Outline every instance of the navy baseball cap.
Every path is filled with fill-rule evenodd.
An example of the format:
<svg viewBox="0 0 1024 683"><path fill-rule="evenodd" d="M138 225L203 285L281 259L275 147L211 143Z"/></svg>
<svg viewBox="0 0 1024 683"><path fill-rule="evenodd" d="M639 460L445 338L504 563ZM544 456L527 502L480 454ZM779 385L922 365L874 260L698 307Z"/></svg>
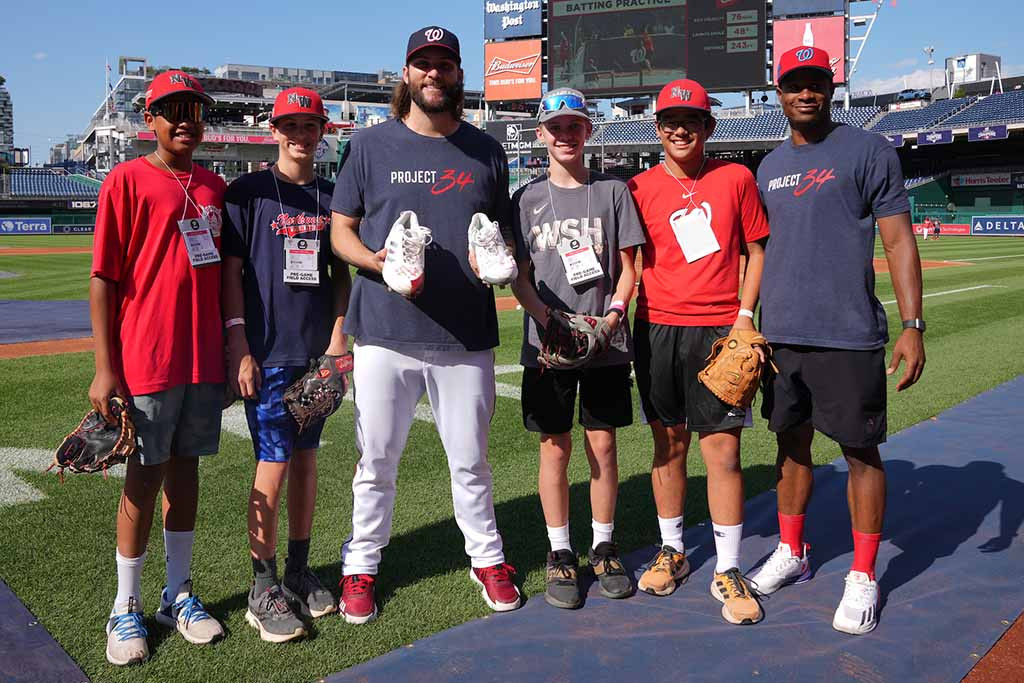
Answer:
<svg viewBox="0 0 1024 683"><path fill-rule="evenodd" d="M457 62L461 64L460 46L458 37L452 32L442 27L436 26L428 26L413 32L408 39L406 62L408 62L416 52L429 47L439 47L450 51Z"/></svg>

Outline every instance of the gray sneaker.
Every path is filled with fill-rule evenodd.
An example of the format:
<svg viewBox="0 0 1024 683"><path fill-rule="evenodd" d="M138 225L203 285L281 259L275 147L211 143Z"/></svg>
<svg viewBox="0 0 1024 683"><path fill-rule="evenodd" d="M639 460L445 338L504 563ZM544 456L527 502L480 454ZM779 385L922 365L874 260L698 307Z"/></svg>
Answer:
<svg viewBox="0 0 1024 683"><path fill-rule="evenodd" d="M601 594L605 597L615 599L628 597L633 594L634 589L631 581L617 554L617 548L615 544L610 542L603 542L588 551L588 557L591 568L598 580Z"/></svg>
<svg viewBox="0 0 1024 683"><path fill-rule="evenodd" d="M306 631L302 622L294 613L284 597L280 586L275 584L258 595L254 595L254 587L250 589L248 597L248 607L245 617L247 623L259 631L261 639L268 642L279 643L285 642L305 635Z"/></svg>
<svg viewBox="0 0 1024 683"><path fill-rule="evenodd" d="M177 630L188 642L195 644L208 644L223 637L224 632L220 622L208 613L199 598L193 594L190 578L180 586L173 601L168 598L167 586L161 593L161 605L155 616L158 623Z"/></svg>
<svg viewBox="0 0 1024 683"><path fill-rule="evenodd" d="M573 609L580 606L581 601L577 578L578 574L578 568L576 556L572 551L564 550L549 552L547 562L545 601L552 606L567 609Z"/></svg>
<svg viewBox="0 0 1024 683"><path fill-rule="evenodd" d="M325 588L316 575L307 565L301 571L293 573L285 573L282 583L282 589L287 599L301 603L301 609L309 614L314 619L336 611L337 605L333 594Z"/></svg>

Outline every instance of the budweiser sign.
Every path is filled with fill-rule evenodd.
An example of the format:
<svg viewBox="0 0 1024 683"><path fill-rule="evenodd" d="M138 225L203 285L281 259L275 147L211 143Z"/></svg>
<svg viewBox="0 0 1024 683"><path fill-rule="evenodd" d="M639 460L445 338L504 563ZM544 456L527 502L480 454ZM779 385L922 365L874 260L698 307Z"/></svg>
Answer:
<svg viewBox="0 0 1024 683"><path fill-rule="evenodd" d="M506 73L515 73L525 75L529 75L535 68L541 57L541 52L514 60L507 59L500 57L493 57L488 65L485 76L491 76Z"/></svg>
<svg viewBox="0 0 1024 683"><path fill-rule="evenodd" d="M484 85L486 101L495 101L531 99L540 98L542 85L541 63L542 59L542 44L540 40L509 40L507 41L487 43L484 47L485 64Z"/></svg>

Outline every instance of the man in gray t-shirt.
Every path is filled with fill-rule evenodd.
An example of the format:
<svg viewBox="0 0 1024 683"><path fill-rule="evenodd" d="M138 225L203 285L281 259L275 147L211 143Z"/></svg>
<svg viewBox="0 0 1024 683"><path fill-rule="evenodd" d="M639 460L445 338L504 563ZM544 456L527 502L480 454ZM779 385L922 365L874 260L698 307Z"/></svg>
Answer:
<svg viewBox="0 0 1024 683"><path fill-rule="evenodd" d="M524 309L522 409L525 428L540 434L540 466L539 489L550 545L547 563L546 601L556 607L571 608L580 605L576 557L569 544L567 470L577 389L580 395L579 421L584 427L591 472L592 527L594 534L588 557L605 597L620 598L632 595L633 586L618 556L612 537L617 489L617 461L615 429L632 423L630 364L633 356L625 312L635 286L634 247L646 240L629 190L623 182L611 176L588 171L583 162L584 143L593 130L582 93L559 88L542 99L537 135L549 150L550 173L519 190L513 197L513 224L520 270L512 288ZM544 327L551 323L550 311L586 313L601 319L609 334L607 348L582 368L568 370L540 369L537 359Z"/></svg>

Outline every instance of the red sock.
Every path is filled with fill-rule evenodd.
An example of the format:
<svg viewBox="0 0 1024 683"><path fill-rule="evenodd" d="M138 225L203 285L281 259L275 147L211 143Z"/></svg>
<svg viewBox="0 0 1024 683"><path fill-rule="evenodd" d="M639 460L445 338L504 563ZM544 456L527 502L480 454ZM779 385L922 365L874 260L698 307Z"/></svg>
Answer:
<svg viewBox="0 0 1024 683"><path fill-rule="evenodd" d="M778 516L780 532L780 541L788 546L792 554L796 557L803 557L803 545L802 538L805 515L786 515L779 512Z"/></svg>
<svg viewBox="0 0 1024 683"><path fill-rule="evenodd" d="M880 541L881 533L864 533L853 530L854 558L851 570L866 573L871 580L875 580L875 564Z"/></svg>

